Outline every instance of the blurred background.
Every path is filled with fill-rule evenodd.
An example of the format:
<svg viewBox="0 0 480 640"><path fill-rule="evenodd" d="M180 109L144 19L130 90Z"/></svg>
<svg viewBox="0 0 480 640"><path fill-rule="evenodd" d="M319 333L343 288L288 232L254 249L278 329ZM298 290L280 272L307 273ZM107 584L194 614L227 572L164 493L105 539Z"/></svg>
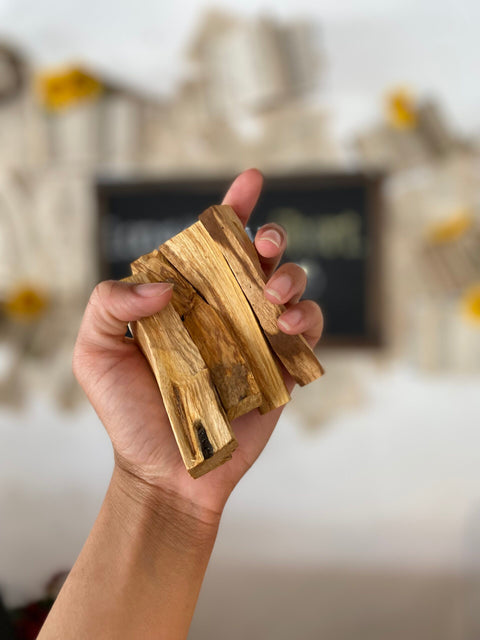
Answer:
<svg viewBox="0 0 480 640"><path fill-rule="evenodd" d="M266 188L250 227L275 218L290 234L289 258L300 262L311 278L308 294L324 306L327 333L317 352L328 373L319 383L296 391L265 453L235 491L226 511L192 627L191 638L274 638L467 640L480 637L480 99L478 88L480 5L474 1L359 0L349 3L278 0L209 3L193 0L181 3L74 0L0 0L0 592L13 617L18 638L34 638L38 624L91 529L109 480L113 459L108 439L71 375L71 351L88 293L100 278L128 276L128 263L189 224L207 206L219 201L228 183L241 170L255 165L266 175Z"/></svg>

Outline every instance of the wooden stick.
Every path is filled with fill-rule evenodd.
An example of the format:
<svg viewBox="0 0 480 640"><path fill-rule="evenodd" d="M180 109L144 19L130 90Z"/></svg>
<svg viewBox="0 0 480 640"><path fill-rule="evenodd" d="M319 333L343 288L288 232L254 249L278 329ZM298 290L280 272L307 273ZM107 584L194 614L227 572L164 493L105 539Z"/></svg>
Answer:
<svg viewBox="0 0 480 640"><path fill-rule="evenodd" d="M139 344L152 369L161 392L163 399L182 458L187 469L195 479L222 464L230 458L237 445L236 441L212 383L210 374L196 346L189 335L173 305L169 304L160 312L131 324L132 333ZM126 279L130 282L141 283L150 282L149 276L139 272Z"/></svg>
<svg viewBox="0 0 480 640"><path fill-rule="evenodd" d="M174 283L172 302L174 308L180 316L189 334L199 351L209 370L223 406L230 421L260 406L262 397L256 381L243 356L237 343L216 311L201 298L192 286L183 277L157 250L141 257L131 264L132 273L142 272L151 282L165 281Z"/></svg>
<svg viewBox="0 0 480 640"><path fill-rule="evenodd" d="M290 398L282 376L254 315L243 293L218 247L202 224L197 222L159 247L159 250L195 288L217 312L237 339L263 395L263 401L260 408L262 414L287 403Z"/></svg>
<svg viewBox="0 0 480 640"><path fill-rule="evenodd" d="M324 371L309 345L301 335L287 335L280 330L277 323L279 317L286 309L283 305L272 304L264 297L264 289L266 278L259 261L254 245L250 240L234 210L229 206L222 205L211 207L201 214L199 219L213 239L218 245L254 312L271 346L285 367L296 381L302 386L311 382L323 375Z"/></svg>

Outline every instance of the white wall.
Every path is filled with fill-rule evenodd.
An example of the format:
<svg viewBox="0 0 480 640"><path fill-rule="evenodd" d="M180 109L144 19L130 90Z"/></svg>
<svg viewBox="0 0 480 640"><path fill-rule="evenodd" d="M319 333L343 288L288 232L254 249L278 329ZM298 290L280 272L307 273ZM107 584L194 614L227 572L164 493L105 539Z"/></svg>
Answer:
<svg viewBox="0 0 480 640"><path fill-rule="evenodd" d="M228 504L214 555L215 566L243 566L245 562L287 567L354 566L411 568L417 570L458 569L480 563L480 485L478 481L480 394L480 377L422 376L404 366L381 367L368 358L359 360L352 356L349 361L365 384L363 403L355 408L338 407L337 416L312 430L312 414L320 413L330 391L324 380L313 387L298 390L261 459L242 481ZM61 414L39 397L23 413L0 411L0 586L11 604L39 595L46 580L57 571L71 567L94 520L107 486L112 464L111 446L94 412L86 405L76 414ZM322 360L329 369L328 353Z"/></svg>
<svg viewBox="0 0 480 640"><path fill-rule="evenodd" d="M217 5L244 14L267 12L283 18L301 15L312 16L320 25L328 67L321 99L330 107L336 131L345 137L379 115L385 90L400 83L408 85L419 92L431 92L440 98L460 129L470 133L480 131L479 98L476 81L480 60L480 41L478 37L480 5L476 0L442 1L424 0L420 3L413 0L361 0L341 3L329 0L320 3L313 0L227 0ZM40 63L51 64L73 59L85 60L133 83L159 92L171 90L185 69L183 54L189 37L205 7L215 6L214 2L186 0L180 4L145 0L138 4L125 0L83 0L4 0L0 4L0 32L15 38L32 52Z"/></svg>
<svg viewBox="0 0 480 640"><path fill-rule="evenodd" d="M480 378L425 377L400 364L383 370L367 360L359 378L367 385L362 406L346 411L339 403L338 414L315 432L307 432L301 407L308 396L299 393L261 460L240 485L228 507L216 551L215 562L227 561L234 547L239 562L248 555L269 562L348 562L459 566L476 556L476 539L480 537L480 484L477 477L480 446ZM276 0L257 2L222 3L246 12L266 8L283 16L308 11L322 23L329 66L324 89L325 101L331 105L338 133L345 135L376 116L383 89L399 82L411 84L420 91L433 91L443 99L458 126L468 132L479 129L478 76L480 41L477 34L480 5L474 0L459 2L423 2L420 11L413 0L367 0L351 3ZM106 487L112 463L110 446L93 411L85 407L76 415L62 415L39 397L21 414L0 409L0 585L12 603L39 594L48 575L72 564L93 521ZM0 0L0 31L15 37L46 63L81 56L138 83L168 90L182 71L177 56L203 4L192 0L179 4L146 0L141 3L83 0ZM318 409L322 410L322 386L319 382ZM315 405L308 404L309 421Z"/></svg>

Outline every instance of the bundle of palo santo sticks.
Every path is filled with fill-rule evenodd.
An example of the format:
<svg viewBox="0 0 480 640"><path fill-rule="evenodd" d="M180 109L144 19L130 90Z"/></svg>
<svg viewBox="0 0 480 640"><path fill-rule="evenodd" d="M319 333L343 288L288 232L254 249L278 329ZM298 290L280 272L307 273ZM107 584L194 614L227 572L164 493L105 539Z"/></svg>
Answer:
<svg viewBox="0 0 480 640"><path fill-rule="evenodd" d="M189 473L196 478L229 460L237 445L230 423L234 419L256 408L263 414L288 402L290 398L281 371L280 362L300 385L308 384L322 375L323 369L303 336L282 334L277 325L277 320L286 307L270 303L264 296L265 277L254 246L233 209L225 205L211 207L199 216L199 221L167 241L156 250L139 258L131 264L132 274L127 280L134 283L170 282L174 285L171 303L159 313L130 324L132 333L146 357L157 380L182 458Z"/></svg>

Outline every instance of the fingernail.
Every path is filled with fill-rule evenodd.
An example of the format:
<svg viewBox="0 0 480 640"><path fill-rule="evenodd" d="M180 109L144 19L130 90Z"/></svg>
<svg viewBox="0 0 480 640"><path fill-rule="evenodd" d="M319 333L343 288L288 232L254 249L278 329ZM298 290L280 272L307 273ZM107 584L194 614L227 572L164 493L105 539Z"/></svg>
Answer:
<svg viewBox="0 0 480 640"><path fill-rule="evenodd" d="M281 328L289 330L294 330L299 324L303 318L303 314L300 310L296 309L292 309L284 313L277 321Z"/></svg>
<svg viewBox="0 0 480 640"><path fill-rule="evenodd" d="M271 281L265 291L267 293L276 299L281 302L287 298L290 291L293 285L291 277L285 274L277 276L272 282Z"/></svg>
<svg viewBox="0 0 480 640"><path fill-rule="evenodd" d="M147 297L152 297L159 296L163 295L169 291L173 288L173 284L168 282L164 282L160 283L151 283L139 284L135 285L135 293L142 296Z"/></svg>
<svg viewBox="0 0 480 640"><path fill-rule="evenodd" d="M278 230L272 229L268 229L261 233L258 239L264 241L269 241L278 248L280 248L282 241L282 236Z"/></svg>

